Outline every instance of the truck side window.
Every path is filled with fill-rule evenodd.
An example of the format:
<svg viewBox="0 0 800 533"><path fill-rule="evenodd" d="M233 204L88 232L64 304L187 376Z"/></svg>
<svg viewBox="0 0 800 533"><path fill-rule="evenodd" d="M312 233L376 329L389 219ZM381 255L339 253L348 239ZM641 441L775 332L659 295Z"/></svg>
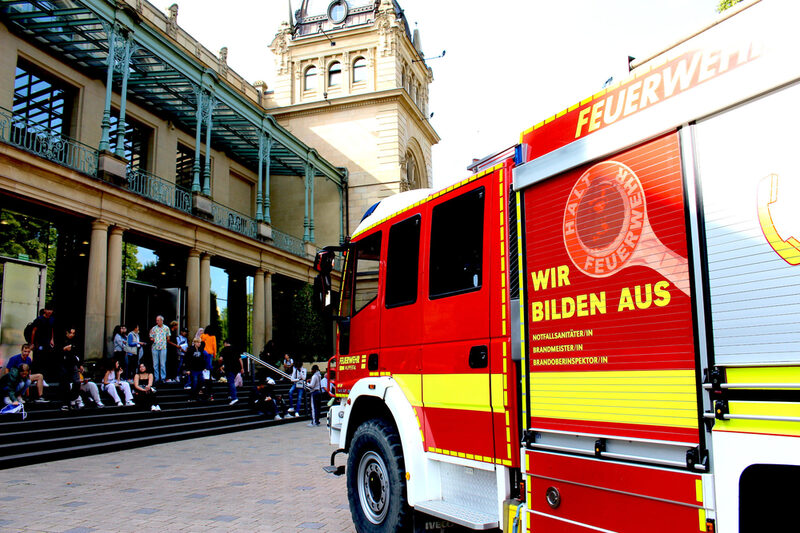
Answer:
<svg viewBox="0 0 800 533"><path fill-rule="evenodd" d="M353 316L361 310L368 305L377 297L379 282L379 271L381 248L381 232L378 232L356 243L357 251L355 268L354 291L354 303Z"/></svg>
<svg viewBox="0 0 800 533"><path fill-rule="evenodd" d="M433 208L431 223L429 284L429 293L431 299L479 290L482 283L482 261L485 191L483 186L441 204Z"/></svg>
<svg viewBox="0 0 800 533"><path fill-rule="evenodd" d="M417 215L395 224L390 228L387 254L385 307L389 308L415 303L417 296L421 216Z"/></svg>

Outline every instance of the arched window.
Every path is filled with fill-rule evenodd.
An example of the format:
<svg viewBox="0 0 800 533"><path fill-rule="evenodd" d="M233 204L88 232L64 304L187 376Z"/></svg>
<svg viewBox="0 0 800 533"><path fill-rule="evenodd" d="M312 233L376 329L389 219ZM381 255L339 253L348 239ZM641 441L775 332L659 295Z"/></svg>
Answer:
<svg viewBox="0 0 800 533"><path fill-rule="evenodd" d="M328 71L328 86L331 87L340 86L342 79L342 72L341 63L335 62L330 65Z"/></svg>
<svg viewBox="0 0 800 533"><path fill-rule="evenodd" d="M353 63L352 71L353 83L365 82L367 77L367 63L365 58L359 56Z"/></svg>
<svg viewBox="0 0 800 533"><path fill-rule="evenodd" d="M304 77L304 90L306 91L317 90L317 70L315 66L310 66L305 70Z"/></svg>
<svg viewBox="0 0 800 533"><path fill-rule="evenodd" d="M405 164L406 162L406 185L409 190L422 188L423 186L419 169L415 158L412 152L408 151L406 155Z"/></svg>

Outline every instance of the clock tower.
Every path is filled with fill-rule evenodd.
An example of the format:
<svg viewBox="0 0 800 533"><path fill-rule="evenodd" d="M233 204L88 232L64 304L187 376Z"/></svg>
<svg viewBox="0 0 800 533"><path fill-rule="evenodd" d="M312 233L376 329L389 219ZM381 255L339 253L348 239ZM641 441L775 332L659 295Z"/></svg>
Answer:
<svg viewBox="0 0 800 533"><path fill-rule="evenodd" d="M432 187L431 147L440 140L429 121L428 94L433 75L424 58L418 30L411 31L406 16L396 0L302 0L300 6L281 27L270 46L275 56L277 73L275 86L264 94L264 105L279 122L302 141L316 148L322 157L349 170L347 194L349 217L348 235L354 230L366 209L383 198L405 190ZM273 202L294 200L293 195L302 195L302 189L293 190L292 184L273 184ZM339 203L338 195L331 194L330 203ZM327 200L323 200L316 209L324 209Z"/></svg>

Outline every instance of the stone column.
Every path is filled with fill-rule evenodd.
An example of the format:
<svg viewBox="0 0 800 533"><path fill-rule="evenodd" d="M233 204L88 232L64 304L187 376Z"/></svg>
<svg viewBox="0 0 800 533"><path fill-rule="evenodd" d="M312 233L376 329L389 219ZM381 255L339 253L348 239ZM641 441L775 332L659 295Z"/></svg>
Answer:
<svg viewBox="0 0 800 533"><path fill-rule="evenodd" d="M264 333L265 343L273 338L273 317L272 294L272 272L264 272Z"/></svg>
<svg viewBox="0 0 800 533"><path fill-rule="evenodd" d="M105 340L107 345L108 353L113 353L113 330L116 325L120 324L121 320L122 265L123 229L115 225L111 230L108 240L108 249L105 314Z"/></svg>
<svg viewBox="0 0 800 533"><path fill-rule="evenodd" d="M265 297L264 277L265 271L262 269L257 269L254 278L253 292L252 347L252 354L257 355L263 347L265 343L265 308L266 304Z"/></svg>
<svg viewBox="0 0 800 533"><path fill-rule="evenodd" d="M200 252L195 249L191 249L188 255L186 273L187 299L187 327L189 330L189 336L192 337L200 326L200 311L199 307L200 289ZM191 342L191 337L188 342Z"/></svg>
<svg viewBox="0 0 800 533"><path fill-rule="evenodd" d="M107 235L109 224L100 220L94 220L92 224L88 270L84 340L84 355L87 360L103 358L104 348L104 335L106 292L107 277L106 272L108 258L107 253Z"/></svg>
<svg viewBox="0 0 800 533"><path fill-rule="evenodd" d="M210 276L210 254L203 254L200 261L200 269L199 280L200 278L199 295L200 327L204 327L210 323L210 293L211 289Z"/></svg>

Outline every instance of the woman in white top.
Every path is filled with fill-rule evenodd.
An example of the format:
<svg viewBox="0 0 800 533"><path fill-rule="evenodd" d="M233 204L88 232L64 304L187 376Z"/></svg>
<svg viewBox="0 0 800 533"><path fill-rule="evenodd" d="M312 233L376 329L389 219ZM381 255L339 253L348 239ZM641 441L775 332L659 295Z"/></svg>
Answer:
<svg viewBox="0 0 800 533"><path fill-rule="evenodd" d="M103 379L102 386L103 390L108 393L115 402L118 407L123 405L118 393L118 389L122 391L125 399L125 405L130 406L134 405L133 398L129 383L120 379L122 370L118 361L115 360L109 363L109 368L105 374Z"/></svg>

